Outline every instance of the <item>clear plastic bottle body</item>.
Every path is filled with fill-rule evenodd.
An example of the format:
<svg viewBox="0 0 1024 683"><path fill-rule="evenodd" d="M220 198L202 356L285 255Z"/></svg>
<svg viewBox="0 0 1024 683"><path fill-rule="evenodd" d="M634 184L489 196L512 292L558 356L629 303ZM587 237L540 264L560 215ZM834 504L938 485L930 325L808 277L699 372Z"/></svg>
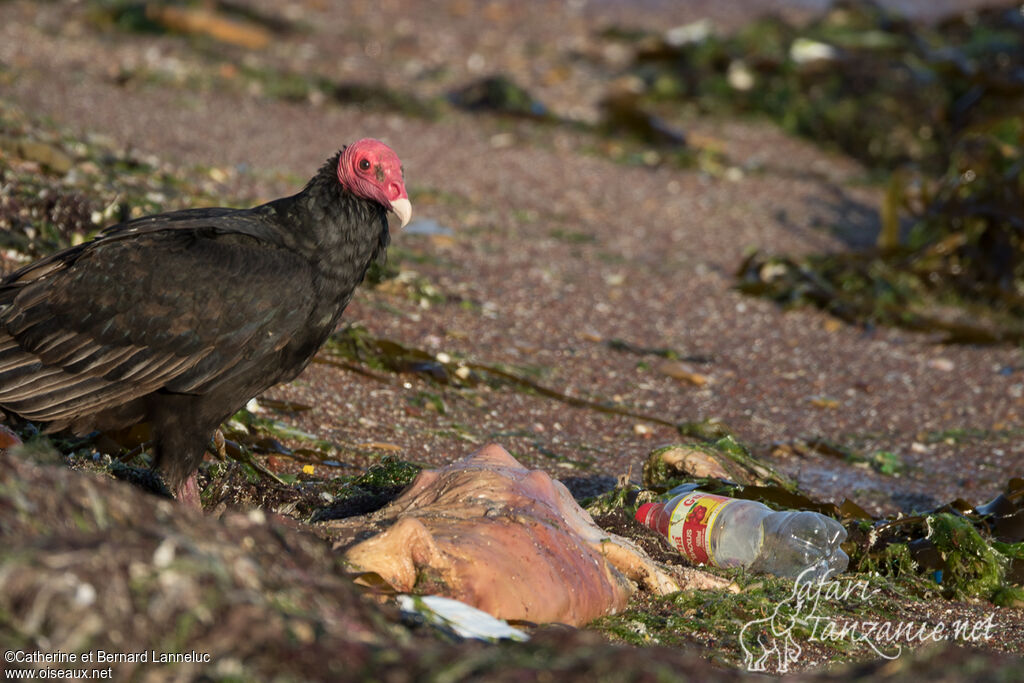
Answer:
<svg viewBox="0 0 1024 683"><path fill-rule="evenodd" d="M759 502L732 499L705 494L699 491L687 491L664 503L645 504L637 513L637 520L665 535L671 543L692 561L726 567L744 566L752 570L794 579L823 580L846 569L849 559L839 546L846 536L846 530L835 520L815 512L805 511L774 511Z"/></svg>
<svg viewBox="0 0 1024 683"><path fill-rule="evenodd" d="M724 508L709 534L708 542L711 553L717 566L727 567L750 566L756 561L764 540L763 519L773 511L760 503L752 501L735 500Z"/></svg>

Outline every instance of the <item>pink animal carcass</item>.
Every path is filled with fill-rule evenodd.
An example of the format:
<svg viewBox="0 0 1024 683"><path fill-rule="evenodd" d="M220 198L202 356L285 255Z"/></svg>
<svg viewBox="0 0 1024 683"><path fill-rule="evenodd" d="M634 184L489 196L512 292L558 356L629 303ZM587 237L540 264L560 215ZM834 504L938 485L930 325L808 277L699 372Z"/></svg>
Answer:
<svg viewBox="0 0 1024 683"><path fill-rule="evenodd" d="M461 460L437 470L424 470L398 499L370 517L377 523L393 522L386 530L347 549L344 559L366 579L378 577L397 591L440 595L455 598L504 619L579 625L623 608L638 581L659 594L680 590L679 582L630 541L603 531L575 501L565 486L541 470L527 470L499 445L492 444Z"/></svg>

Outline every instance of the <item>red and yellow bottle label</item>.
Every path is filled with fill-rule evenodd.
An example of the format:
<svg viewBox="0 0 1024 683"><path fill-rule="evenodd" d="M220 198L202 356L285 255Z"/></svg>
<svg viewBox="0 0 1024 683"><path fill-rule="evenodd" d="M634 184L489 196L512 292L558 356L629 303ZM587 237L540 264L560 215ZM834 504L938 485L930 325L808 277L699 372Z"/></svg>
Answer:
<svg viewBox="0 0 1024 683"><path fill-rule="evenodd" d="M728 504L736 501L727 497L703 493L699 491L694 491L677 505L672 513L669 524L669 539L680 552L694 563L701 564L716 564L709 545L709 534L717 517Z"/></svg>

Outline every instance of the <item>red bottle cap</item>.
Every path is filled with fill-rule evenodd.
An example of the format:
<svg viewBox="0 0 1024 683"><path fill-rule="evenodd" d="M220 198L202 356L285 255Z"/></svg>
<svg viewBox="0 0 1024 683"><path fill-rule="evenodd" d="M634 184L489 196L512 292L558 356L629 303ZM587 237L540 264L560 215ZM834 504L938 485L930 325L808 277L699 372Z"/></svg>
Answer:
<svg viewBox="0 0 1024 683"><path fill-rule="evenodd" d="M639 507L635 516L636 521L667 536L668 532L668 520L667 516L659 515L664 507L664 503L649 502L643 504Z"/></svg>

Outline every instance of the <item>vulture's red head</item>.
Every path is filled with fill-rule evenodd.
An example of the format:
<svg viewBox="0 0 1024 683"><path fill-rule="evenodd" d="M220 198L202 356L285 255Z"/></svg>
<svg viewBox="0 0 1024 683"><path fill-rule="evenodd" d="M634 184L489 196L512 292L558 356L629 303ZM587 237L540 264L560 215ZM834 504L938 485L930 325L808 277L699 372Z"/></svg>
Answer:
<svg viewBox="0 0 1024 683"><path fill-rule="evenodd" d="M377 202L398 216L403 228L411 218L412 209L404 183L402 166L397 154L390 148L378 140L367 138L348 145L343 151L340 157L337 172L340 183L351 192L360 197Z"/></svg>

